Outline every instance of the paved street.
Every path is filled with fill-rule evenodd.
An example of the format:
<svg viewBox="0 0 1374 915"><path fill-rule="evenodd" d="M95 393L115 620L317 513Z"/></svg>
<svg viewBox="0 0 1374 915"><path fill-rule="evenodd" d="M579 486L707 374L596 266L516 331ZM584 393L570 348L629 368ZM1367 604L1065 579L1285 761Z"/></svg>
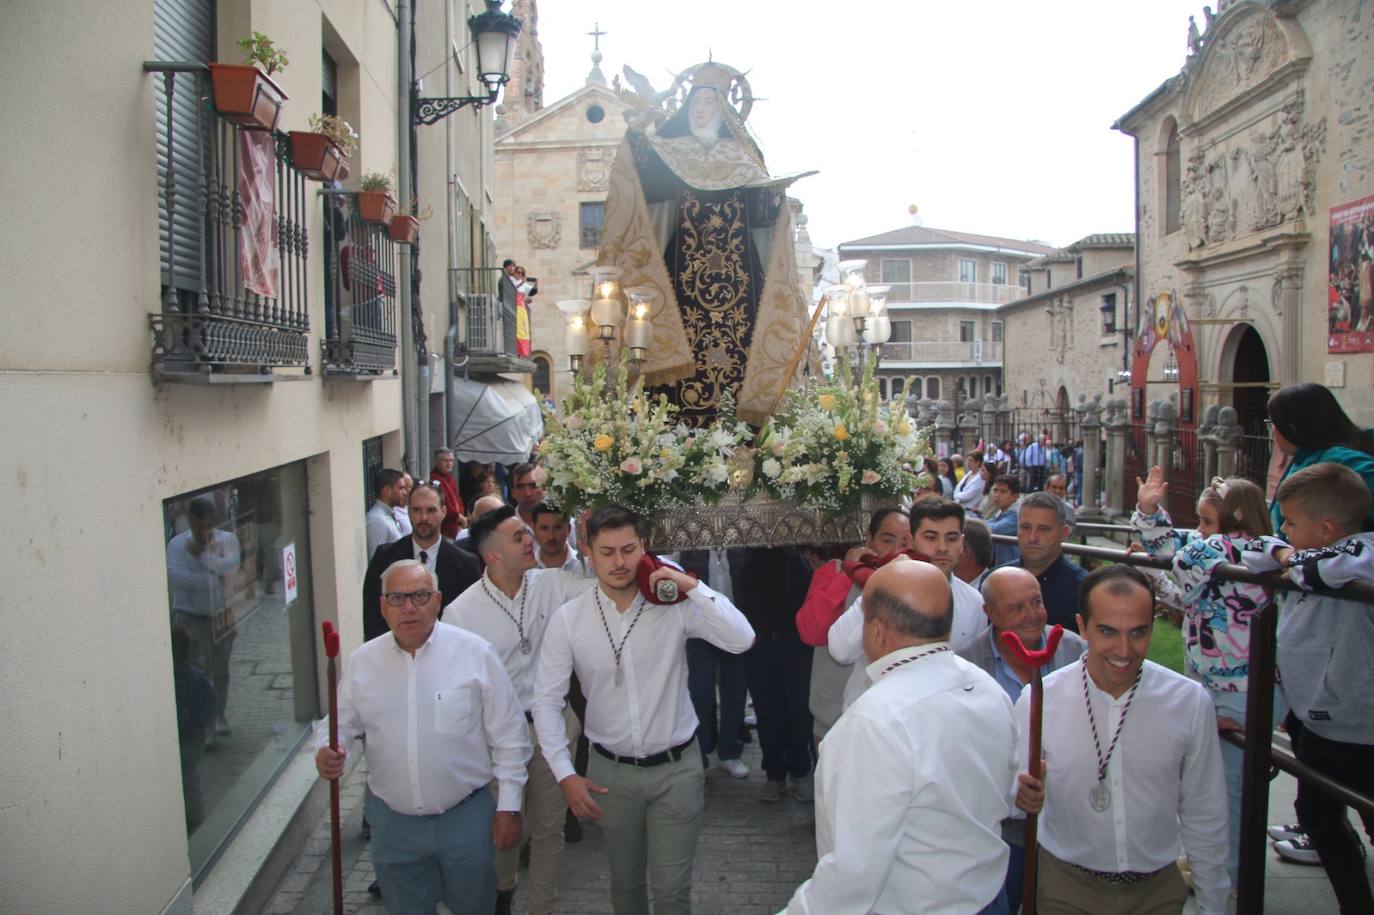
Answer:
<svg viewBox="0 0 1374 915"><path fill-rule="evenodd" d="M708 772L705 819L697 853L693 884L693 911L699 915L756 915L780 911L798 884L808 877L815 863L813 806L788 798L770 805L756 799L764 783L756 742L745 747L744 759L754 769L747 780L734 780L714 765ZM331 911L328 816L324 816L263 915L320 915ZM608 875L604 847L598 828L589 822L580 843L566 847L558 912L562 915L606 915L610 912ZM365 890L373 878L369 852L359 836L364 769L360 764L350 776L342 794L344 825L345 911L351 915L386 915L383 906ZM524 912L523 891L517 893L515 911Z"/></svg>

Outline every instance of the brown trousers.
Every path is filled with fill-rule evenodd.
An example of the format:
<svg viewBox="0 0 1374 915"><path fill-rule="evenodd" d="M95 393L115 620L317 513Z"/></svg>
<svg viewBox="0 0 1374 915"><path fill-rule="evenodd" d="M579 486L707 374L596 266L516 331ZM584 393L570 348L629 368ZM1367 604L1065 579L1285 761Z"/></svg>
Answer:
<svg viewBox="0 0 1374 915"><path fill-rule="evenodd" d="M1176 915L1182 910L1188 895L1188 890L1176 866L1170 865L1149 879L1142 882L1124 886L1113 885L1054 857L1042 847L1039 851L1037 904L1040 915Z"/></svg>

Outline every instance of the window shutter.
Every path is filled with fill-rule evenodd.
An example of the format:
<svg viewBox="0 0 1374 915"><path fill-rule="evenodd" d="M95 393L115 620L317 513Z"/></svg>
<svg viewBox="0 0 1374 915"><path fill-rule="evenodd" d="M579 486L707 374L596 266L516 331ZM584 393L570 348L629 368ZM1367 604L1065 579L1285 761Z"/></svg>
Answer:
<svg viewBox="0 0 1374 915"><path fill-rule="evenodd" d="M155 91L156 150L159 209L159 257L165 282L168 266L168 238L172 238L171 267L172 285L179 289L197 290L201 289L200 267L204 235L203 171L207 157L202 154L208 120L201 99L202 90L209 97L208 74L200 84L194 73L177 73L172 101L173 126L169 153L166 88L162 73L153 77L160 82ZM204 63L214 60L215 0L154 0L154 58L163 61L186 61ZM174 226L169 221L164 191L169 167L172 171L175 196L173 211Z"/></svg>

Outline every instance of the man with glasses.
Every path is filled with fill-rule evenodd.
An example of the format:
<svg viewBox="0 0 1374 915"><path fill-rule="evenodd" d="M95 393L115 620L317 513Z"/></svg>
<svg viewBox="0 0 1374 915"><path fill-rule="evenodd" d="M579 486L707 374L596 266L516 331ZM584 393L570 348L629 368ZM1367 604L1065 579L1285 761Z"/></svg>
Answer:
<svg viewBox="0 0 1374 915"><path fill-rule="evenodd" d="M390 913L430 912L441 899L453 915L490 915L496 903L494 851L514 846L521 834L521 802L532 748L515 690L496 651L480 637L437 621L440 605L439 583L431 568L417 560L404 559L390 565L382 575L377 606L391 634L362 644L349 656L340 679L338 699L338 751L329 748L325 729L317 741L316 770L328 780L341 778L351 740L364 736L368 771L365 812L372 828L371 855L384 902Z"/></svg>
<svg viewBox="0 0 1374 915"><path fill-rule="evenodd" d="M991 676L1007 694L1013 703L1019 698L1024 685L1030 681L1033 671L1023 666L1001 640L1001 633L1008 631L1016 633L1027 648L1038 649L1044 646L1047 618L1039 584L1034 575L1022 568L1004 566L989 573L982 586L983 606L990 623L972 642L955 653ZM1005 883L1007 900L1013 912L1021 901L1024 858L1024 818L1014 817L1003 821L1002 834L1011 851ZM1075 662L1086 649L1086 643L1076 634L1065 631L1056 653L1044 669L1045 674Z"/></svg>
<svg viewBox="0 0 1374 915"><path fill-rule="evenodd" d="M445 602L450 601L478 580L481 574L480 561L472 554L459 548L441 536L441 526L447 513L444 495L439 485L429 481L419 481L410 491L409 512L412 528L411 534L377 549L366 569L363 592L363 619L365 640L370 640L385 634L389 630L379 608L382 572L396 562L405 559L419 560L437 576L438 588Z"/></svg>

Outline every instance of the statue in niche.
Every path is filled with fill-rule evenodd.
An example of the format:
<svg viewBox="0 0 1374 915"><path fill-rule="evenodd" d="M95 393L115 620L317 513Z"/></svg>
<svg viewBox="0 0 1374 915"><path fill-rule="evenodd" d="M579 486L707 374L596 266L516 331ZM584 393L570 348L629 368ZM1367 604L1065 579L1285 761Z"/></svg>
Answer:
<svg viewBox="0 0 1374 915"><path fill-rule="evenodd" d="M1181 186L1182 206L1181 221L1185 234L1187 245L1190 250L1203 247L1207 242L1206 188L1203 175L1204 156L1200 149L1194 151L1188 158L1186 174Z"/></svg>
<svg viewBox="0 0 1374 915"><path fill-rule="evenodd" d="M759 149L743 123L754 101L743 72L709 61L682 72L667 92L657 93L640 74L625 70L634 92L621 91L630 125L611 169L603 239L597 263L621 268L622 286L647 286L659 293L651 315L654 335L642 373L651 394L664 393L681 408L680 418L692 425L708 424L726 400L733 397L739 418L761 424L780 388L795 382L786 369L803 343L810 299L802 291L795 262L793 216L785 196L788 186L800 176L770 177Z"/></svg>
<svg viewBox="0 0 1374 915"><path fill-rule="evenodd" d="M1304 159L1298 109L1293 106L1286 106L1280 124L1274 135L1276 184L1277 198L1276 207L1280 221L1296 218L1301 215L1304 208L1303 188L1304 172Z"/></svg>
<svg viewBox="0 0 1374 915"><path fill-rule="evenodd" d="M1225 241L1231 237L1232 209L1229 197L1225 157L1213 161L1208 168L1207 215L1207 242L1213 244Z"/></svg>
<svg viewBox="0 0 1374 915"><path fill-rule="evenodd" d="M1250 227L1257 230L1279 222L1278 205L1278 179L1274 161L1277 148L1277 132L1271 134L1260 130L1250 136L1249 158L1253 188L1254 218Z"/></svg>

